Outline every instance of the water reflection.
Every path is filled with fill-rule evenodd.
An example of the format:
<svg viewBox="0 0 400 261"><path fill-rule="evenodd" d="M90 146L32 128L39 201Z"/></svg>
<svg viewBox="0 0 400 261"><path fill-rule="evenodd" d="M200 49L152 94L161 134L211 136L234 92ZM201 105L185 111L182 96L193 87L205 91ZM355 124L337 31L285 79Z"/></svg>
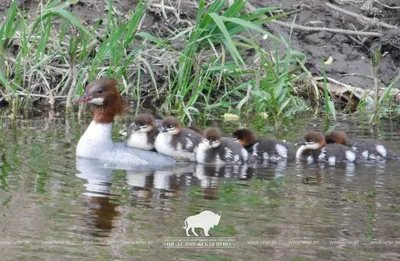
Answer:
<svg viewBox="0 0 400 261"><path fill-rule="evenodd" d="M168 199L178 195L182 187L186 187L198 184L201 188L202 194L205 199L218 199L218 184L220 179L231 179L246 180L252 178L265 178L270 177L281 178L285 176L287 162L279 162L277 163L264 163L238 166L236 165L207 165L191 163L160 169L149 169L143 168L126 170L126 182L131 188L131 200L132 205L139 205L149 207L153 199ZM87 180L86 189L84 195L91 197L109 197L111 184L110 180L113 169L109 168L105 168L102 164L94 160L81 159L77 159L77 170L81 173L76 175ZM193 177L197 180L193 182Z"/></svg>
<svg viewBox="0 0 400 261"><path fill-rule="evenodd" d="M187 164L180 165L173 167L171 167L160 170L156 170L154 173L154 188L155 188L159 190L172 191L178 191L180 186L180 177L184 178L185 174L191 174L193 173L195 168L195 164L193 163L189 163Z"/></svg>
<svg viewBox="0 0 400 261"><path fill-rule="evenodd" d="M216 166L210 166L201 164L197 164L195 170L195 176L200 182L201 192L203 196L203 198L212 200L217 199L218 199L218 180L219 182L218 173L220 168Z"/></svg>
<svg viewBox="0 0 400 261"><path fill-rule="evenodd" d="M138 245L126 244L127 241L145 238L153 241L168 236L186 236L182 223L187 217L205 209L222 214L221 224L210 232L219 237L234 236L239 243L235 251L228 249L208 250L208 259L215 259L214 254L231 255L232 259L255 259L262 254L285 260L306 258L317 259L368 260L396 259L396 245L384 244L371 245L369 240L390 240L397 241L400 236L398 219L400 211L399 168L400 161L390 161L364 165L330 165L287 162L250 164L241 167L225 166L183 165L167 169L142 169L114 170L120 167L107 168L95 161L76 159L76 170L70 167L75 165L75 146L84 127L73 122L55 120L47 123L40 121L26 121L16 124L7 120L2 123L2 147L0 161L0 184L1 198L0 213L4 238L13 240L30 239L31 245L4 245L2 250L11 260L40 259L64 259L72 256L82 260L103 259L107 260L120 259L126 260L135 259L183 259L192 254L194 249L165 250L161 244L155 243L148 248ZM269 240L278 242L275 246L258 246L245 243L253 236L258 240ZM79 246L85 240L106 240L114 242L110 247L91 245ZM393 150L398 151L399 132L388 132L389 144ZM318 241L317 245L289 245L288 240L307 239ZM329 240L359 240L361 245L331 245ZM303 131L297 125L288 138L298 140ZM51 242L74 241L75 247L59 243L43 246L41 240ZM354 127L353 137L362 137L359 128ZM303 130L315 128L309 124ZM351 127L356 121L349 121Z"/></svg>
<svg viewBox="0 0 400 261"><path fill-rule="evenodd" d="M153 193L152 190L154 179L154 170L140 171L136 171L128 170L126 174L126 181L129 186L131 186L131 196L132 200L131 204L134 206L138 206L151 207L151 201Z"/></svg>
<svg viewBox="0 0 400 261"><path fill-rule="evenodd" d="M174 229L173 235L182 236L184 232L172 219L184 220L188 216L190 208L222 210L224 219L219 233L229 233L228 227L239 235L247 236L250 232L262 239L270 238L279 242L290 240L314 239L319 240L338 239L355 240L374 233L373 228L380 226L388 232L380 233L383 237L398 235L385 227L383 223L374 219L377 206L384 208L387 197L377 197L376 193L384 194L388 185L386 173L391 165L383 163L364 165L342 164L331 166L324 164L309 164L301 162L260 163L241 166L221 166L197 164L185 164L163 169L136 169L124 170L126 174L123 184L128 186L128 202L120 207L118 197L112 193L121 194L113 183L113 169L106 168L96 161L77 159L77 176L86 180L84 196L86 207L85 223L89 225L89 234L95 237L112 237L119 233L118 223L125 232L126 226L133 231L131 235L136 235L141 230L151 238L158 238L161 232L167 234ZM391 210L388 206L384 220L391 220ZM129 211L135 220L131 222L123 215ZM326 252L330 249L319 245L314 247ZM186 193L193 188L199 189L201 193ZM277 246L282 251L288 250L283 243ZM345 252L346 246L339 246L334 249ZM246 206L247 211L237 212L242 206ZM389 199L395 204L395 197ZM237 225L238 220L242 220L241 225ZM393 222L391 228L397 227ZM304 235L304 228L308 229ZM361 207L353 207L357 204Z"/></svg>
<svg viewBox="0 0 400 261"><path fill-rule="evenodd" d="M109 197L110 193L110 188L111 184L110 181L112 170L101 165L98 161L90 159L76 158L76 169L80 172L76 176L83 179L87 180L88 183L84 185L86 189L85 195L91 197L91 196L96 197Z"/></svg>
<svg viewBox="0 0 400 261"><path fill-rule="evenodd" d="M107 237L112 229L114 229L113 222L120 214L118 210L119 205L110 198L111 194L111 183L110 181L112 170L105 168L96 160L77 158L76 163L76 168L80 173L75 175L78 177L87 180L85 185L86 190L83 194L87 196L85 200L88 212L88 216L85 220L93 229L88 230L91 235L97 237Z"/></svg>

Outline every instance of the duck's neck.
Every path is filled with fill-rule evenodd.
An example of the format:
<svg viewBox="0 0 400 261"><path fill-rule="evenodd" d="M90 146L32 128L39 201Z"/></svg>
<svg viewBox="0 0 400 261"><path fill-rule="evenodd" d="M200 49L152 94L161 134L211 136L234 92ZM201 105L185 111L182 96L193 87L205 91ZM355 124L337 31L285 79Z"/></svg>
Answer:
<svg viewBox="0 0 400 261"><path fill-rule="evenodd" d="M306 149L306 147L307 146L303 145L301 146L300 146L296 153L296 159L302 159L303 153Z"/></svg>
<svg viewBox="0 0 400 261"><path fill-rule="evenodd" d="M100 123L93 120L83 135L80 139L77 146L76 153L77 157L92 158L97 158L100 154L105 152L111 150L113 146L112 137L112 123Z"/></svg>
<svg viewBox="0 0 400 261"><path fill-rule="evenodd" d="M314 143L316 144L308 145L304 145L300 146L296 153L296 159L302 159L303 157L303 153L308 150L312 150L313 151L321 149L324 145L325 144Z"/></svg>
<svg viewBox="0 0 400 261"><path fill-rule="evenodd" d="M252 140L248 142L244 147L244 148L248 150L253 148L253 147L257 142L258 144L258 140Z"/></svg>

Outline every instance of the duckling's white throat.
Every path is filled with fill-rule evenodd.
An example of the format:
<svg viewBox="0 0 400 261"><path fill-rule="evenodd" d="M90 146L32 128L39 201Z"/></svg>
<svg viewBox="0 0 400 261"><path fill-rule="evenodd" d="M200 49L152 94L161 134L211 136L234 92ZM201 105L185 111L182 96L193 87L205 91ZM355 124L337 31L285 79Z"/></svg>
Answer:
<svg viewBox="0 0 400 261"><path fill-rule="evenodd" d="M149 144L147 134L146 132L142 132L136 131L138 132L133 132L130 136L127 141L128 146L142 149L146 150L150 150L154 149L154 145L153 144Z"/></svg>
<svg viewBox="0 0 400 261"><path fill-rule="evenodd" d="M306 150L306 146L305 145L301 145L297 151L296 154L296 159L302 159L302 155L305 150Z"/></svg>
<svg viewBox="0 0 400 261"><path fill-rule="evenodd" d="M97 158L100 154L105 152L111 150L113 146L112 138L112 123L98 123L93 120L83 135L80 139L77 146L76 153L77 157L92 158Z"/></svg>

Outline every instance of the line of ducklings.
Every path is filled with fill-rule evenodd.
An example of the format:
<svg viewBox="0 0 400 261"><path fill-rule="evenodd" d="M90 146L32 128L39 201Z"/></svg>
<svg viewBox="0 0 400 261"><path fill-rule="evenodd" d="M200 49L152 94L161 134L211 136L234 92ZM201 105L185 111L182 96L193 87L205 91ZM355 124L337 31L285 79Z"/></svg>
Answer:
<svg viewBox="0 0 400 261"><path fill-rule="evenodd" d="M399 155L390 150L378 141L370 139L364 139L350 140L344 132L334 131L324 134L313 131L307 132L296 153L292 147L284 142L269 138L258 139L253 131L246 128L238 129L233 133L232 138L222 137L221 131L217 128L208 128L203 131L188 127L184 128L179 120L173 116L169 116L158 122L152 114L138 114L129 128L128 146L148 150L153 150L180 160L191 161L206 164L243 164L250 160L276 162L296 159L310 163L327 163L331 165L338 163L363 163L380 160L391 159L400 159Z"/></svg>

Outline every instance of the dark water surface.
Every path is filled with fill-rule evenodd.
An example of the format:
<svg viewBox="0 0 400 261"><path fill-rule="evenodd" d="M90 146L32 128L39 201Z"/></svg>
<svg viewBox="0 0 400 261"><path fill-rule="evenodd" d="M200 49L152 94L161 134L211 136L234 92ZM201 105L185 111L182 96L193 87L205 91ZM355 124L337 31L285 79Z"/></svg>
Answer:
<svg viewBox="0 0 400 261"><path fill-rule="evenodd" d="M173 169L136 171L130 170L116 170L89 160L76 160L75 147L89 120L79 123L76 117L13 121L3 116L0 128L0 202L0 260L363 260L400 260L400 162L394 161L374 165L340 166L333 167L292 163L241 167L205 167L201 165L184 165ZM341 119L338 129L347 130L351 137L373 136L382 138L393 150L400 152L398 147L400 135L398 123L386 123L374 135L356 119ZM186 217L198 214L205 209L222 215L219 224L210 230L211 237L201 243L187 240L204 238L187 237L183 228ZM280 132L279 137L297 142L307 129L321 129L321 121L317 118L306 118L286 126L287 134ZM228 133L236 124L223 124ZM203 235L202 229L195 229L198 234Z"/></svg>

